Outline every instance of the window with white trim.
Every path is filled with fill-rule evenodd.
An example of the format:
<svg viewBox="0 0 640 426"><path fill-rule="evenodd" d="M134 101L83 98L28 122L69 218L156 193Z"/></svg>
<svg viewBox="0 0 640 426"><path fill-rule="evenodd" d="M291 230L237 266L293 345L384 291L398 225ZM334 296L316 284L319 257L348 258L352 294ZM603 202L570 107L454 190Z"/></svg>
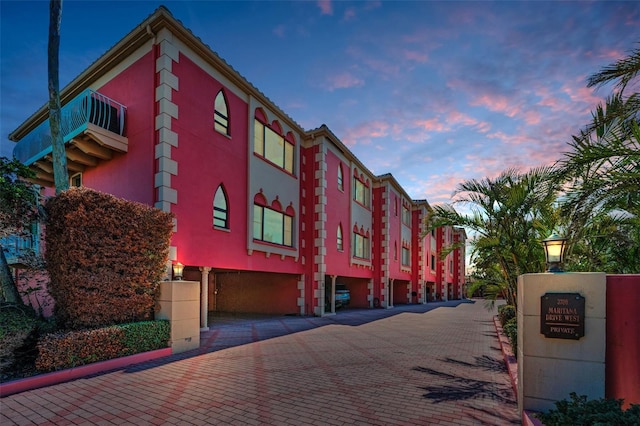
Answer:
<svg viewBox="0 0 640 426"><path fill-rule="evenodd" d="M253 233L253 238L256 240L291 247L293 246L293 217L264 206L254 204Z"/></svg>
<svg viewBox="0 0 640 426"><path fill-rule="evenodd" d="M226 98L224 94L223 90L220 90L216 96L214 106L214 126L215 130L226 135L229 135L229 123L228 106Z"/></svg>
<svg viewBox="0 0 640 426"><path fill-rule="evenodd" d="M262 157L291 174L294 174L294 162L295 146L291 141L279 134L270 127L255 118L254 123L254 153Z"/></svg>
<svg viewBox="0 0 640 426"><path fill-rule="evenodd" d="M364 182L359 179L354 177L354 199L365 207L369 207L369 200L370 198L369 193L369 189Z"/></svg>
<svg viewBox="0 0 640 426"><path fill-rule="evenodd" d="M81 187L82 185L82 173L80 172L75 174L70 177L69 182L71 187Z"/></svg>
<svg viewBox="0 0 640 426"><path fill-rule="evenodd" d="M214 196L213 207L213 223L214 227L218 228L229 229L228 210L228 206L227 197L225 193L224 189L221 184L217 189Z"/></svg>
<svg viewBox="0 0 640 426"><path fill-rule="evenodd" d="M409 247L402 246L402 255L401 262L403 266L410 266L410 256L411 252Z"/></svg>
<svg viewBox="0 0 640 426"><path fill-rule="evenodd" d="M342 251L343 251L344 247L343 240L343 235L342 228L341 224L340 224L337 229L337 250Z"/></svg>
<svg viewBox="0 0 640 426"><path fill-rule="evenodd" d="M344 180L342 164L340 164L338 165L337 176L338 188L340 191L344 191Z"/></svg>
<svg viewBox="0 0 640 426"><path fill-rule="evenodd" d="M358 258L365 259L369 259L369 240L368 236L357 233L354 232L354 241L353 256Z"/></svg>

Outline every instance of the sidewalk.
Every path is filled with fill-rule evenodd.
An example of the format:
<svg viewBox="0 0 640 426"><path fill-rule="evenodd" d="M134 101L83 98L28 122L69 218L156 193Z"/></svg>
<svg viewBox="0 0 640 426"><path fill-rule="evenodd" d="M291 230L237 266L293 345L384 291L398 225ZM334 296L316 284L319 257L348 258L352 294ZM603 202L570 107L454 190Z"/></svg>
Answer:
<svg viewBox="0 0 640 426"><path fill-rule="evenodd" d="M499 347L492 318L495 312L486 311L482 301L453 301L424 305L408 305L386 310L347 310L330 317L212 318L212 330L202 333L200 350L148 362L113 372L18 394L0 399L0 424L85 424L284 425L502 425L520 424L514 396Z"/></svg>

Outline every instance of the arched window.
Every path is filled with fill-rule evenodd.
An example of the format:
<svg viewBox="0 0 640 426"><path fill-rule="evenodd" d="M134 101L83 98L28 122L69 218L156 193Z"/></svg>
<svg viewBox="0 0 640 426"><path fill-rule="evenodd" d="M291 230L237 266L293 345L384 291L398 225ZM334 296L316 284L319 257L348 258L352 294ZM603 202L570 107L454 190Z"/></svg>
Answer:
<svg viewBox="0 0 640 426"><path fill-rule="evenodd" d="M220 90L217 95L215 99L214 126L215 130L226 135L229 135L229 122L228 107L226 98L223 91Z"/></svg>
<svg viewBox="0 0 640 426"><path fill-rule="evenodd" d="M337 175L338 189L342 191L344 190L344 182L343 173L342 164L339 164L338 166Z"/></svg>
<svg viewBox="0 0 640 426"><path fill-rule="evenodd" d="M221 184L216 191L214 198L213 205L214 214L213 217L213 225L218 228L229 229L228 210L228 206L227 197L225 193L224 189Z"/></svg>
<svg viewBox="0 0 640 426"><path fill-rule="evenodd" d="M337 248L339 251L343 251L343 236L342 227L340 223L337 229Z"/></svg>

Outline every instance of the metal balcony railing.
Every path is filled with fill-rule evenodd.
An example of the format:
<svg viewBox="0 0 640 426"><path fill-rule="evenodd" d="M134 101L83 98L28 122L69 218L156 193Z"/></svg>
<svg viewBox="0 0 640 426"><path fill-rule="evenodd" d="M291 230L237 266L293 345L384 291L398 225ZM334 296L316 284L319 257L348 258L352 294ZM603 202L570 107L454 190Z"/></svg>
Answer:
<svg viewBox="0 0 640 426"><path fill-rule="evenodd" d="M126 107L119 103L93 90L88 89L62 107L61 112L61 130L65 144L85 130L90 123L124 137ZM47 119L17 143L14 149L14 156L22 162L28 165L50 153L52 149L50 123Z"/></svg>

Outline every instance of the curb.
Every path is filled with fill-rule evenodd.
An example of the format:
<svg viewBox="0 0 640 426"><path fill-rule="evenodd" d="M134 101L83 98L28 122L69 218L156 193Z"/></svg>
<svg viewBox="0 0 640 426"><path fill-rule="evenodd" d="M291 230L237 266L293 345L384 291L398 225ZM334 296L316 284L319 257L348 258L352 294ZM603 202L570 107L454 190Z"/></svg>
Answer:
<svg viewBox="0 0 640 426"><path fill-rule="evenodd" d="M511 382L514 393L517 398L518 392L518 376L517 361L507 337L504 333L498 317L494 315L494 323L506 367L507 367Z"/></svg>
<svg viewBox="0 0 640 426"><path fill-rule="evenodd" d="M504 333L498 317L494 315L494 323L501 349L511 382L514 393L518 398L518 369L517 360L514 354L508 339ZM542 422L533 415L535 414L524 409L521 416L522 418L522 424L525 426L545 426Z"/></svg>
<svg viewBox="0 0 640 426"><path fill-rule="evenodd" d="M89 364L65 370L42 374L22 379L7 382L0 384L0 397L3 397L22 392L65 382L88 376L122 368L132 365L168 356L172 354L172 348L164 348L156 350Z"/></svg>

